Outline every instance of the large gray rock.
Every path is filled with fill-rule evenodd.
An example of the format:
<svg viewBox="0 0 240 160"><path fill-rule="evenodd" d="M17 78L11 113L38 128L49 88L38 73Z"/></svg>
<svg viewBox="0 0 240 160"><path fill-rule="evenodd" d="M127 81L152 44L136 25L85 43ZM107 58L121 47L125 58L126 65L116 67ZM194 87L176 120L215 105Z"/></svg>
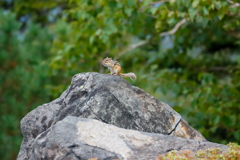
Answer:
<svg viewBox="0 0 240 160"><path fill-rule="evenodd" d="M171 135L188 139L193 139L201 141L205 141L205 138L197 131L188 125L186 121L181 118L181 116L166 104L156 99L141 89L130 84L121 77L106 75L95 73L82 73L74 76L70 85L66 91L57 99L47 104L38 107L25 116L21 121L21 128L23 136L23 140L19 154L18 159L30 159L30 150L32 149L32 145L36 137L40 134L56 124L57 122L62 120L67 116L71 116L94 119L123 128L155 133L159 133L167 135Z"/></svg>
<svg viewBox="0 0 240 160"><path fill-rule="evenodd" d="M129 159L155 160L159 154L163 154L173 150L188 150L195 152L200 149L204 150L209 148L216 147L220 148L224 151L228 148L223 145L208 142L204 142L193 140L189 140L177 137L159 134L124 129L111 125L95 120L68 116L63 120L58 122L54 127L50 128L36 137L32 147L30 160L52 159L86 160L91 158L106 159L110 160L117 159L125 160Z"/></svg>

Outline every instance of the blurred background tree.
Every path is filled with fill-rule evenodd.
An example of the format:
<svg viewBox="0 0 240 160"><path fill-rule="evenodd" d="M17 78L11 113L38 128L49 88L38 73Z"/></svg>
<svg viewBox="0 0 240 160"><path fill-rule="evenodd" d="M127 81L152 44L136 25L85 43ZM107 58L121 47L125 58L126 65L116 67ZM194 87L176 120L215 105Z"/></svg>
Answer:
<svg viewBox="0 0 240 160"><path fill-rule="evenodd" d="M189 124L198 130L210 141L221 143L240 142L240 53L240 10L240 5L238 1L224 0L162 0L158 1L148 0L100 0L96 1L84 0L62 0L56 1L24 0L0 2L1 7L0 14L0 94L1 111L0 156L4 159L16 159L22 138L19 123L22 117L39 105L46 103L58 97L69 85L73 75L82 72L92 72L107 73L107 69L100 64L104 57L113 57L121 63L124 72L132 71L137 74L138 80L132 82L127 79L130 83L143 89L157 98L169 104L187 120Z"/></svg>
<svg viewBox="0 0 240 160"><path fill-rule="evenodd" d="M0 150L1 158L6 159L16 159L22 139L21 131L19 127L20 119L30 111L39 105L48 102L50 99L50 95L44 87L45 85L50 83L48 76L48 64L43 61L49 57L49 51L51 47L53 37L48 31L47 29L43 28L36 24L29 24L26 28L24 32L20 32L21 23L17 21L15 14L8 11L0 10L0 65L0 91L1 95L0 100L1 107L0 114L1 114L0 121L1 125L0 140Z"/></svg>

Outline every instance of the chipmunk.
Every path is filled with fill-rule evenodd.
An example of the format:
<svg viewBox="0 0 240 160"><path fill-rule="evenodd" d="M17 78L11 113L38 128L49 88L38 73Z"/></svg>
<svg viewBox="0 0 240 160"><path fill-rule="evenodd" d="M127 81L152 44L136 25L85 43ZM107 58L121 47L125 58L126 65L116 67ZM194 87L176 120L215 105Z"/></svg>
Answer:
<svg viewBox="0 0 240 160"><path fill-rule="evenodd" d="M135 74L131 72L129 73L125 73L127 74L120 73L121 71L121 66L118 61L111 60L113 59L111 58L107 58L109 57L105 58L102 62L102 64L110 70L110 75L115 75L113 76L117 75L123 77L129 77L132 79L130 80L135 80L137 78Z"/></svg>

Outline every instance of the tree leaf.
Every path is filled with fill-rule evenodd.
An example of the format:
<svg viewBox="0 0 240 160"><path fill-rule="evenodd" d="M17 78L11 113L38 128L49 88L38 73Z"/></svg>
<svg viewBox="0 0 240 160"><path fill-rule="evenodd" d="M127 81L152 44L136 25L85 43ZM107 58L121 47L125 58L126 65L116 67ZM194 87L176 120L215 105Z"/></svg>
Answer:
<svg viewBox="0 0 240 160"><path fill-rule="evenodd" d="M210 20L206 17L204 17L203 19L202 17L202 23L204 29L207 25L209 21Z"/></svg>
<svg viewBox="0 0 240 160"><path fill-rule="evenodd" d="M204 15L208 15L209 13L206 7L204 5L203 9L202 7Z"/></svg>
<svg viewBox="0 0 240 160"><path fill-rule="evenodd" d="M191 21L194 21L194 17L196 16L197 12L197 10L193 8L190 8L188 11Z"/></svg>
<svg viewBox="0 0 240 160"><path fill-rule="evenodd" d="M195 8L198 6L199 2L199 0L194 0L192 4L192 7Z"/></svg>

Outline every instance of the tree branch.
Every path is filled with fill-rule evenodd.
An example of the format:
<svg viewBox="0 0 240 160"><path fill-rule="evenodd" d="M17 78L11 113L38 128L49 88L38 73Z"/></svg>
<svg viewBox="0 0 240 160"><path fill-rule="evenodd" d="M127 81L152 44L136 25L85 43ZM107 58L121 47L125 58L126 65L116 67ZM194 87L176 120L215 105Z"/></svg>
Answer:
<svg viewBox="0 0 240 160"><path fill-rule="evenodd" d="M175 25L175 27L171 30L166 32L162 32L160 35L160 37L166 36L167 35L171 35L175 33L179 28L180 27L190 19L183 18L185 19L183 19Z"/></svg>
<svg viewBox="0 0 240 160"><path fill-rule="evenodd" d="M133 44L128 47L126 47L128 48L124 50L117 55L114 59L115 60L116 60L120 57L126 53L139 47L149 42L149 40L144 40L146 41L142 41L135 44Z"/></svg>
<svg viewBox="0 0 240 160"><path fill-rule="evenodd" d="M240 5L240 3L235 3L231 0L227 0L228 3L233 4L229 7L239 7Z"/></svg>
<svg viewBox="0 0 240 160"><path fill-rule="evenodd" d="M120 57L126 53L135 49L143 45L144 45L150 41L148 40L144 40L146 41L142 41L138 43L134 44L131 45L117 55L114 59L115 60L116 60ZM175 25L175 26L172 30L165 32L160 33L160 37L164 37L165 36L174 34L179 28L180 27L190 19L183 18L185 19L183 19Z"/></svg>
<svg viewBox="0 0 240 160"><path fill-rule="evenodd" d="M235 3L234 2L230 0L227 0L227 2L229 2L231 4Z"/></svg>

